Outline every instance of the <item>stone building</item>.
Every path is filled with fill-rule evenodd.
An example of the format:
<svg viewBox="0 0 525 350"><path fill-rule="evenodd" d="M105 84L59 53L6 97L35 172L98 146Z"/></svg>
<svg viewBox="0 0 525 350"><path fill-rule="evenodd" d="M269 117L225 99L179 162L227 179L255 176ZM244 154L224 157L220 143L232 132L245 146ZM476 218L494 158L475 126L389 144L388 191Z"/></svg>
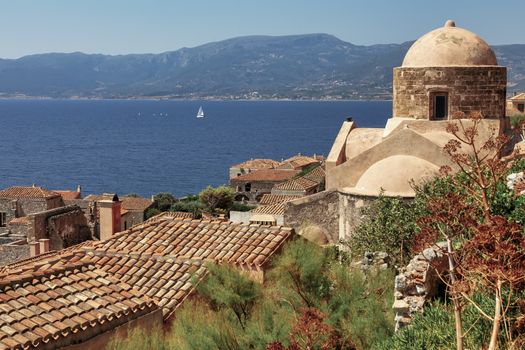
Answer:
<svg viewBox="0 0 525 350"><path fill-rule="evenodd" d="M252 203L256 203L259 202L263 195L271 193L273 187L278 184L290 179L297 175L299 171L292 169L262 169L230 179L230 185L236 192L235 201L244 201Z"/></svg>
<svg viewBox="0 0 525 350"><path fill-rule="evenodd" d="M0 266L29 256L36 253L31 251L31 244L41 240L47 240L47 250L57 250L77 244L92 238L86 218L81 208L76 205L64 205L63 197L59 193L35 186L27 187L15 186L0 191L0 216L1 220L0 235Z"/></svg>
<svg viewBox="0 0 525 350"><path fill-rule="evenodd" d="M280 163L277 161L270 159L252 159L247 161L237 164L231 166L229 170L229 177L230 179L259 170L264 169L269 169L276 168Z"/></svg>
<svg viewBox="0 0 525 350"><path fill-rule="evenodd" d="M306 221L324 233L331 242L347 239L360 220L361 208L378 196L382 192L388 196L411 198L415 195L411 182L420 183L436 176L443 165L454 166L442 148L453 136L445 131L448 125L475 113L481 114L483 118L478 129L480 143L494 133L499 134L508 132L508 120L505 116L506 92L506 68L498 65L494 52L484 40L470 31L457 27L453 21L447 21L445 25L424 35L412 45L406 54L401 67L394 68L393 79L393 111L384 128L360 128L350 119L343 123L326 160L326 192L288 202L285 207L284 224L298 229ZM468 119L463 119L462 123L469 124Z"/></svg>
<svg viewBox="0 0 525 350"><path fill-rule="evenodd" d="M509 116L523 114L521 115L525 115L525 92L521 93L517 93L507 101L507 115Z"/></svg>

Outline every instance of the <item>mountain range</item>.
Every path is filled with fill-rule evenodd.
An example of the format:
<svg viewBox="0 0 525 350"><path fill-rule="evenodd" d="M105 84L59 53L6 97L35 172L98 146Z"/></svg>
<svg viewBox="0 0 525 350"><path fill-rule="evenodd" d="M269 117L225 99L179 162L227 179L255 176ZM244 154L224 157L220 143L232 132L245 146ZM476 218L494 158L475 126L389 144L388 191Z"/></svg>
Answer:
<svg viewBox="0 0 525 350"><path fill-rule="evenodd" d="M400 65L405 54L412 42L363 46L349 43L327 34L307 34L287 36L246 36L158 54L143 54L111 55L75 53L50 53L25 56L17 59L0 59L0 97L100 98L208 98L233 99L390 99L392 87L392 68ZM509 91L525 91L525 44L492 46L500 64L508 67Z"/></svg>

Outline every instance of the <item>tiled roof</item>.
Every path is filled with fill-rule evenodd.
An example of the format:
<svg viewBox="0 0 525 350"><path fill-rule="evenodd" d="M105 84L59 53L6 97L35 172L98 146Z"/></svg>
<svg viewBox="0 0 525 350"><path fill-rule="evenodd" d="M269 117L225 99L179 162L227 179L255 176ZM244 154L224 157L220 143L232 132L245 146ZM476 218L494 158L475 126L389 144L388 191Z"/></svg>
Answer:
<svg viewBox="0 0 525 350"><path fill-rule="evenodd" d="M247 225L225 221L211 221L180 219L173 219L136 226L115 236L108 240L102 242L96 247L96 251L147 254L154 254L167 255L176 258L199 260L211 260L241 265L262 266L274 251L290 237L292 233L290 228Z"/></svg>
<svg viewBox="0 0 525 350"><path fill-rule="evenodd" d="M172 218L193 219L193 214L189 212L174 212L168 211L170 212L163 212L156 215L148 219L146 222L147 223L155 222Z"/></svg>
<svg viewBox="0 0 525 350"><path fill-rule="evenodd" d="M205 269L202 262L178 259L164 256L152 256L142 255L134 256L125 254L111 255L96 255L101 253L95 252L87 252L87 254L97 267L121 281L132 286L139 291L154 300L158 306L162 308L164 318L168 318L190 293L193 290L192 277L197 276L204 277Z"/></svg>
<svg viewBox="0 0 525 350"><path fill-rule="evenodd" d="M525 100L525 92L521 93L520 93L512 97L511 96L511 100L515 101L516 100Z"/></svg>
<svg viewBox="0 0 525 350"><path fill-rule="evenodd" d="M264 194L261 199L260 202L261 205L267 205L283 203L289 201L303 197L304 196L298 195L292 195L272 194Z"/></svg>
<svg viewBox="0 0 525 350"><path fill-rule="evenodd" d="M68 200L81 199L81 192L75 191L69 191L55 190L53 191L61 195L64 200Z"/></svg>
<svg viewBox="0 0 525 350"><path fill-rule="evenodd" d="M284 210L285 202L281 203L269 205L260 206L256 208L251 210L252 213L259 214L265 214L282 215L284 214Z"/></svg>
<svg viewBox="0 0 525 350"><path fill-rule="evenodd" d="M14 186L0 191L0 198L10 198L14 199L21 198L44 198L46 199L55 197L60 196L57 192L52 191L39 187L27 186L29 187L19 186Z"/></svg>
<svg viewBox="0 0 525 350"><path fill-rule="evenodd" d="M296 175L299 172L295 170L281 169L262 169L246 174L241 175L230 180L232 182L260 181L279 182L289 179Z"/></svg>
<svg viewBox="0 0 525 350"><path fill-rule="evenodd" d="M271 159L252 159L238 164L232 165L231 168L235 168L256 169L265 169L274 168L279 165L279 162Z"/></svg>
<svg viewBox="0 0 525 350"><path fill-rule="evenodd" d="M290 168L295 169L299 169L311 164L318 163L319 163L319 160L315 158L306 156L298 155L296 155L281 162L277 168L278 169L286 169Z"/></svg>
<svg viewBox="0 0 525 350"><path fill-rule="evenodd" d="M122 202L121 207L126 210L133 211L143 211L150 207L154 203L149 199L141 197L134 197L124 196L118 198ZM89 201L112 200L114 194L106 194L98 195L93 194L84 198Z"/></svg>
<svg viewBox="0 0 525 350"><path fill-rule="evenodd" d="M95 334L111 329L157 309L155 302L143 293L116 279L104 270L98 269L88 260L82 262L83 253L45 259L38 264L29 265L25 270L21 269L0 277L0 348L15 349L26 349L39 347L56 348L64 338L69 337L71 345L77 339L83 339L84 330L96 328Z"/></svg>
<svg viewBox="0 0 525 350"><path fill-rule="evenodd" d="M206 272L204 261L226 262L237 265L262 266L274 252L278 250L293 233L291 229L274 226L248 225L226 222L219 222L173 218L165 219L135 226L105 241L98 242L90 241L64 250L47 253L0 268L0 344L7 348L28 348L44 342L49 348L62 337L69 337L73 341L88 328L95 335L161 307L165 319L169 318L177 308L194 289L194 276L201 279Z"/></svg>
<svg viewBox="0 0 525 350"><path fill-rule="evenodd" d="M11 220L10 220L8 224L11 225L28 225L30 222L29 217L25 216L21 217L18 217Z"/></svg>
<svg viewBox="0 0 525 350"><path fill-rule="evenodd" d="M275 185L274 188L280 190L293 190L306 191L313 188L317 187L323 180L324 182L325 174L324 169L320 166L319 166L309 172L305 175L298 178L292 179L282 183Z"/></svg>

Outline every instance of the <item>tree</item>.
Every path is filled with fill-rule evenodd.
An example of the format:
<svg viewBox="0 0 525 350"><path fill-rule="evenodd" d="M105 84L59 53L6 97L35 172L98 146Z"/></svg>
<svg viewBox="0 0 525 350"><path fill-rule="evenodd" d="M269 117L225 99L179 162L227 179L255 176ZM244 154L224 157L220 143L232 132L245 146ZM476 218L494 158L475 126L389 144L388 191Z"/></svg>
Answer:
<svg viewBox="0 0 525 350"><path fill-rule="evenodd" d="M153 197L154 203L154 207L161 211L162 212L168 211L171 207L178 200L170 193L166 192L162 192L157 194Z"/></svg>
<svg viewBox="0 0 525 350"><path fill-rule="evenodd" d="M203 202L211 213L215 213L217 209L221 209L228 210L232 206L234 197L234 193L233 189L227 186L222 185L216 188L209 186L205 189L199 193L199 198L201 202Z"/></svg>

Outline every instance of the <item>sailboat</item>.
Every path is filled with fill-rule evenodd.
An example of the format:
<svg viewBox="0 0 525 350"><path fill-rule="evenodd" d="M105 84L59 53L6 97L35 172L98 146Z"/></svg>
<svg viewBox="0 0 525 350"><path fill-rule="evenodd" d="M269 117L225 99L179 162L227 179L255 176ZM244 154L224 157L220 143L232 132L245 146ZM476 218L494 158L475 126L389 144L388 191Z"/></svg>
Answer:
<svg viewBox="0 0 525 350"><path fill-rule="evenodd" d="M204 118L204 113L202 107L203 106L200 106L196 117L199 118Z"/></svg>

